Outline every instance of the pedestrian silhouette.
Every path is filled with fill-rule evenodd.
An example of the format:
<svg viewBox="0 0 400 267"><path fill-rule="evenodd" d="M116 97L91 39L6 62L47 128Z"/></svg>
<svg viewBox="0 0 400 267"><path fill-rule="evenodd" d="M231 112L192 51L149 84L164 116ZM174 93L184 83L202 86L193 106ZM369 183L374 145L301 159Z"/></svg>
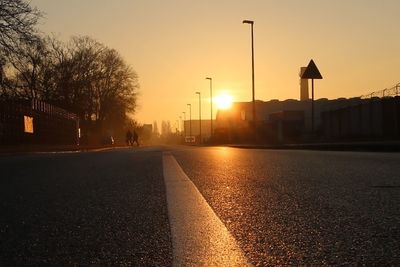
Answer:
<svg viewBox="0 0 400 267"><path fill-rule="evenodd" d="M132 140L133 136L131 131L129 129L126 134L126 142L128 146L133 146L133 142Z"/></svg>
<svg viewBox="0 0 400 267"><path fill-rule="evenodd" d="M132 147L135 142L136 142L137 146L139 146L138 137L139 139L139 137L135 130L134 130L133 134L133 138L132 145Z"/></svg>

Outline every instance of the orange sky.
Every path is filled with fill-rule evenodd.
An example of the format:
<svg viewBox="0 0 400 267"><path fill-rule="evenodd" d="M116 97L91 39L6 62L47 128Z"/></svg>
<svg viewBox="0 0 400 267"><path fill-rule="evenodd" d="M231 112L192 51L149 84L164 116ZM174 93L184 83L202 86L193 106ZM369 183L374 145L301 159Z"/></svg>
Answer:
<svg viewBox="0 0 400 267"><path fill-rule="evenodd" d="M74 35L88 35L113 48L117 49L139 75L141 87L139 99L139 109L134 117L141 123L151 123L155 120L170 120L173 124L184 111L188 112L187 103L192 103L192 118L198 118L198 97L194 92L201 91L203 99L203 118L209 118L209 83L204 77L213 77L214 96L225 90L233 95L235 101L251 101L251 70L250 27L241 23L243 19L254 19L256 100L299 98L298 74L300 66L306 65L313 58L325 79L316 81L315 98L332 98L357 96L392 86L400 81L399 69L400 63L400 37L398 33L400 0L338 0L332 1L310 0L204 0L200 1L174 0L84 0L31 0L32 5L47 13L39 26L44 33L55 33L65 40Z"/></svg>

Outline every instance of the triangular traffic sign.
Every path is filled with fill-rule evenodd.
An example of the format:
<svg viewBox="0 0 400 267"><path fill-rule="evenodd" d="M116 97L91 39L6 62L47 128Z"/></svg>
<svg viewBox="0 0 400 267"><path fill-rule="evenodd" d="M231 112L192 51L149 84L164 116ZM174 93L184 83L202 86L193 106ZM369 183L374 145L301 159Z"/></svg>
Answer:
<svg viewBox="0 0 400 267"><path fill-rule="evenodd" d="M308 65L306 69L301 77L303 79L323 79L323 78L318 69L316 65L312 59L311 60Z"/></svg>

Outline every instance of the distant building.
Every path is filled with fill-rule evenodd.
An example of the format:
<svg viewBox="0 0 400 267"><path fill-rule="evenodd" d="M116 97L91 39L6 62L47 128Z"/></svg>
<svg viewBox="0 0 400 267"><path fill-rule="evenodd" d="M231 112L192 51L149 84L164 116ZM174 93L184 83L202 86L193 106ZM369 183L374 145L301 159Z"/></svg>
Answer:
<svg viewBox="0 0 400 267"><path fill-rule="evenodd" d="M269 115L269 119L266 124L266 128L268 131L270 140L276 142L291 142L291 143L300 141L302 136L304 132L304 111L281 111L279 112L272 113Z"/></svg>
<svg viewBox="0 0 400 267"><path fill-rule="evenodd" d="M302 101L291 99L281 101L277 100L263 101L256 100L256 108L257 128L260 136L268 141L287 141L291 140L296 141L295 135L306 135L311 133L311 100L306 100ZM233 104L231 109L225 110L221 110L217 112L217 126L214 131L222 140L230 142L247 141L251 138L251 131L253 123L252 108L252 102L237 102ZM365 101L359 98L352 98L350 99L340 98L335 100L319 99L314 101L315 119L316 131L322 131L322 120L321 113L327 111L358 104Z"/></svg>
<svg viewBox="0 0 400 267"><path fill-rule="evenodd" d="M143 124L143 131L149 134L151 134L153 131L153 125L151 124Z"/></svg>
<svg viewBox="0 0 400 267"><path fill-rule="evenodd" d="M299 82L300 86L300 101L310 100L309 99L309 92L308 83L308 79L303 79L301 78L303 74L306 69L306 67L301 67L300 70L299 74L300 80Z"/></svg>
<svg viewBox="0 0 400 267"><path fill-rule="evenodd" d="M185 120L184 123L183 127L182 136L190 136L190 127L191 129L191 136L194 136L196 140L196 143L199 139L200 133L200 125L199 120L191 120L191 127L190 124L190 120ZM201 130L202 138L203 142L208 140L211 136L211 120L202 120L201 123ZM213 129L215 130L217 126L217 122L213 119Z"/></svg>

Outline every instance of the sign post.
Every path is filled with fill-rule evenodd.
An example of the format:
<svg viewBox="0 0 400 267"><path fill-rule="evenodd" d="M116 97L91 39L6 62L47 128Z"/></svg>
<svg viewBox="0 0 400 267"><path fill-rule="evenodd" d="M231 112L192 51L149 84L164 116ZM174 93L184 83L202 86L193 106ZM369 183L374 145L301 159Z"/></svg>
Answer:
<svg viewBox="0 0 400 267"><path fill-rule="evenodd" d="M312 59L311 59L306 69L301 77L303 79L311 79L312 83L312 98L311 121L312 127L311 125L312 133L314 133L314 79L323 79L323 78L316 65Z"/></svg>

